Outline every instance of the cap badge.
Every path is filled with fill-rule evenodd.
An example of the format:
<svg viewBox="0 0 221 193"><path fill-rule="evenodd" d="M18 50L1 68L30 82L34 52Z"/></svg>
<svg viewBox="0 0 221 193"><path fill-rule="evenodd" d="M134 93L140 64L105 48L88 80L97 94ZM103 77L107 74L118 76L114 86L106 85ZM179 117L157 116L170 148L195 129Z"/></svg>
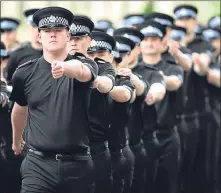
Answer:
<svg viewBox="0 0 221 193"><path fill-rule="evenodd" d="M77 27L73 22L70 27L71 32L72 31L76 31Z"/></svg>
<svg viewBox="0 0 221 193"><path fill-rule="evenodd" d="M56 21L56 17L52 15L49 17L49 21L53 23Z"/></svg>

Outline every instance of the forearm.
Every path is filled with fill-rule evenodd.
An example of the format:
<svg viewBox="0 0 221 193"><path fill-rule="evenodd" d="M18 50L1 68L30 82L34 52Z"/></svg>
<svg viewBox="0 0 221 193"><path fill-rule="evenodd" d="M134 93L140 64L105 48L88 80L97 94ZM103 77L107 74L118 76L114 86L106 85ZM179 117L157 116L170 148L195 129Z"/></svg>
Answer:
<svg viewBox="0 0 221 193"><path fill-rule="evenodd" d="M170 91L174 91L180 88L181 84L181 82L177 77L172 75L173 76L164 76L164 80L165 80L167 86L167 90Z"/></svg>
<svg viewBox="0 0 221 193"><path fill-rule="evenodd" d="M115 101L120 102L126 102L130 100L131 98L131 94L129 90L130 89L125 88L127 87L121 86L114 86L114 87L109 93L110 95Z"/></svg>
<svg viewBox="0 0 221 193"><path fill-rule="evenodd" d="M164 97L166 93L166 89L165 86L160 83L156 83L152 84L149 90L149 92L153 94L155 96L156 100L157 101L161 101Z"/></svg>
<svg viewBox="0 0 221 193"><path fill-rule="evenodd" d="M132 74L131 79L130 77L131 82L134 86L136 90L136 96L141 96L144 92L146 86L144 82L137 77L136 75Z"/></svg>
<svg viewBox="0 0 221 193"><path fill-rule="evenodd" d="M191 69L192 65L192 61L191 57L186 54L185 54L180 51L177 51L179 52L175 55L173 56L175 57L178 64L187 72Z"/></svg>
<svg viewBox="0 0 221 193"><path fill-rule="evenodd" d="M71 60L64 62L64 74L67 76L71 78L75 78L81 82L87 82L91 80L92 78L92 74L89 68L80 61L78 60Z"/></svg>
<svg viewBox="0 0 221 193"><path fill-rule="evenodd" d="M26 125L27 119L27 108L26 110L22 110L22 112L18 107L17 109L17 105L16 102L13 108L11 117L13 132L13 141L16 142L21 140L22 138L23 132Z"/></svg>
<svg viewBox="0 0 221 193"><path fill-rule="evenodd" d="M103 80L101 81L100 82L97 88L99 92L103 93L107 93L110 92L110 91L113 87L113 82L109 77L105 76L99 76L97 77Z"/></svg>

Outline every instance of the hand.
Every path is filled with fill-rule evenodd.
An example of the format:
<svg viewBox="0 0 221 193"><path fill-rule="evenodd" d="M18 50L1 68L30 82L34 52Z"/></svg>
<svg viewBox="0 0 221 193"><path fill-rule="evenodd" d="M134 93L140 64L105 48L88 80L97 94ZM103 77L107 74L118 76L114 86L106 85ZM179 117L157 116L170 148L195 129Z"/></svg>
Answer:
<svg viewBox="0 0 221 193"><path fill-rule="evenodd" d="M200 54L198 53L194 53L196 52L192 53L192 60L194 64L198 64L200 60Z"/></svg>
<svg viewBox="0 0 221 193"><path fill-rule="evenodd" d="M12 150L13 150L15 155L17 155L21 154L22 149L23 150L25 143L25 142L22 138L21 140L14 142L13 142L12 146Z"/></svg>
<svg viewBox="0 0 221 193"><path fill-rule="evenodd" d="M145 99L146 104L149 105L153 105L156 101L156 99L154 95L149 91Z"/></svg>
<svg viewBox="0 0 221 193"><path fill-rule="evenodd" d="M93 84L93 88L98 88L99 85L102 80L101 76L96 76L98 77L94 80Z"/></svg>
<svg viewBox="0 0 221 193"><path fill-rule="evenodd" d="M177 55L178 54L180 50L180 46L179 42L172 40L171 40L168 46L169 46L169 48L168 52L173 56Z"/></svg>
<svg viewBox="0 0 221 193"><path fill-rule="evenodd" d="M51 71L54 79L57 79L63 76L64 74L64 62L58 61L53 61L51 65L52 69Z"/></svg>
<svg viewBox="0 0 221 193"><path fill-rule="evenodd" d="M133 73L132 73L131 69L127 68L119 68L118 73L119 71L119 74L123 76L127 76L131 77Z"/></svg>

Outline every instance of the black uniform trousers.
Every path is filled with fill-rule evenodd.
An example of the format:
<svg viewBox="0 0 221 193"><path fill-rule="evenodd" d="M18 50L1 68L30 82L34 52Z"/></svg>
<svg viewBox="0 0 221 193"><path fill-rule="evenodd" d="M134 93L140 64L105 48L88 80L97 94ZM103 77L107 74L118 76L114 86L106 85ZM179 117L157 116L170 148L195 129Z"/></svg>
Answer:
<svg viewBox="0 0 221 193"><path fill-rule="evenodd" d="M130 147L133 153L135 158L134 167L133 179L130 193L144 193L145 188L146 170L147 155L146 150L144 147L143 141L141 140L138 144L132 145Z"/></svg>
<svg viewBox="0 0 221 193"><path fill-rule="evenodd" d="M216 125L211 112L205 112L199 114L199 121L200 125L199 134L199 138L195 163L196 179L196 183L194 187L193 193L215 193L216 191L216 178L217 164L216 164L218 159L217 156L217 148L219 141L217 136L219 131Z"/></svg>
<svg viewBox="0 0 221 193"><path fill-rule="evenodd" d="M94 193L111 193L111 186L112 182L111 171L111 157L107 142L100 142L94 143L92 142L90 148L91 146L91 152L95 167L94 173L95 181L95 189Z"/></svg>
<svg viewBox="0 0 221 193"><path fill-rule="evenodd" d="M113 181L111 191L113 193L130 193L131 186L133 177L134 163L134 156L130 148L129 149L129 145L126 145L125 147L118 152L111 152L112 169L112 173Z"/></svg>
<svg viewBox="0 0 221 193"><path fill-rule="evenodd" d="M156 135L153 140L154 141L150 143L152 146L151 151L147 150L147 158L149 154L150 151L151 152L152 162L149 167L150 171L146 170L147 174L150 172L153 178L153 182L151 182L150 187L149 189L148 184L148 178L146 178L146 192L157 193L177 193L178 172L179 164L180 143L180 139L177 131L173 128L160 128L160 132L159 133L157 129L156 131ZM148 147L148 144L145 144L145 147ZM152 170L150 167L152 164Z"/></svg>
<svg viewBox="0 0 221 193"><path fill-rule="evenodd" d="M22 163L21 167L22 181L22 188L21 193L71 193L75 192L80 193L91 193L92 189L94 165L90 153L75 154L74 156L66 156L61 158L61 156L45 155L46 156L39 155L39 152L35 153L29 151L26 156Z"/></svg>
<svg viewBox="0 0 221 193"><path fill-rule="evenodd" d="M179 171L179 182L178 187L180 192L183 193L195 193L192 190L195 183L196 179L194 175L195 171L195 163L196 155L198 144L199 122L198 118L196 114L192 114L190 115L182 115L180 124L177 126L181 141L181 151Z"/></svg>

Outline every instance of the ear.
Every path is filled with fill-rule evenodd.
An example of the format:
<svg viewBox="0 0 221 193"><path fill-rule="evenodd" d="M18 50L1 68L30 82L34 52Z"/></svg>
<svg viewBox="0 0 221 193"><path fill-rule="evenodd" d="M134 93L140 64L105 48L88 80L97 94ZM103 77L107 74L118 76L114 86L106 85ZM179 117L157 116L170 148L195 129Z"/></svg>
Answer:
<svg viewBox="0 0 221 193"><path fill-rule="evenodd" d="M41 35L39 31L38 36L38 40L41 44L42 43L41 39Z"/></svg>
<svg viewBox="0 0 221 193"><path fill-rule="evenodd" d="M71 41L70 40L71 35L69 31L67 34L67 42Z"/></svg>
<svg viewBox="0 0 221 193"><path fill-rule="evenodd" d="M110 63L113 63L114 58L113 54L110 53L109 55L110 61Z"/></svg>
<svg viewBox="0 0 221 193"><path fill-rule="evenodd" d="M89 47L91 43L92 40L90 36L87 36L87 40L88 44L87 46Z"/></svg>

